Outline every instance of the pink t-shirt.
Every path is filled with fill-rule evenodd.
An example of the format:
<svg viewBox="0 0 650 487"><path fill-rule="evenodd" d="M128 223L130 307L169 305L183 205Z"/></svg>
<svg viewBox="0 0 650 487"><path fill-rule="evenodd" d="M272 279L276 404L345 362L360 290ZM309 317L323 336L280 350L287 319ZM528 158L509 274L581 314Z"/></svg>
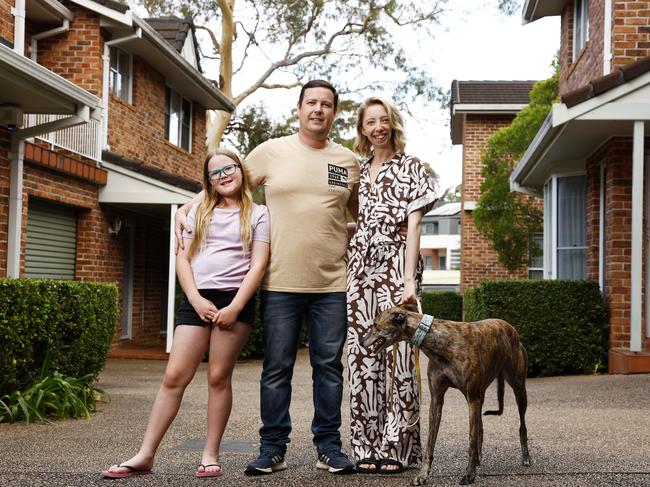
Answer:
<svg viewBox="0 0 650 487"><path fill-rule="evenodd" d="M192 259L191 264L196 285L198 289L234 290L239 288L242 281L250 268L250 252L244 254L240 236L240 214L239 209L230 209L214 208L208 233L204 246L198 250ZM270 243L269 217L266 206L254 204L251 217L252 240ZM195 216L198 204L194 204L187 216L188 224L193 233L183 232L183 238L192 239L195 231Z"/></svg>

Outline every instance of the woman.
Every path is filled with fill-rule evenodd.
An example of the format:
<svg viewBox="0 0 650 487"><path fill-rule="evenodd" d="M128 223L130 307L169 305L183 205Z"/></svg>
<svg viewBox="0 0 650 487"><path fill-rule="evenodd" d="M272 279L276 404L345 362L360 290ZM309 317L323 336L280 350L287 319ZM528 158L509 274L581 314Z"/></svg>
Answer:
<svg viewBox="0 0 650 487"><path fill-rule="evenodd" d="M357 123L357 136L354 147L356 152L367 159L361 165L359 193L359 213L348 253L347 293L348 311L348 354L351 418L351 448L357 463L357 471L365 473L399 473L406 467L416 467L422 462L418 417L419 403L412 346L404 341L397 345L397 351L373 355L361 347L359 342L379 312L398 303L417 299L421 293L422 261L419 252L421 218L434 202L434 189L422 163L416 158L404 154L405 141L402 117L393 105L382 99L373 97L366 100L359 109ZM399 233L402 226L407 226L406 237Z"/></svg>
<svg viewBox="0 0 650 487"><path fill-rule="evenodd" d="M245 343L255 322L254 294L264 274L269 254L269 221L266 207L254 204L244 169L238 156L230 151L218 149L206 157L203 170L203 197L200 203L193 206L188 215L188 225L192 231L183 233L187 243L178 254L176 267L178 278L185 295L179 306L173 344L163 381L153 405L148 424L139 452L126 462L114 465L102 473L107 478L122 478L151 473L157 448L176 415L180 406L185 389L192 379L202 359L209 347L208 384L208 418L207 437L200 464L195 475L199 477L215 477L222 474L219 458L219 448L232 406L232 392L231 379L236 359Z"/></svg>

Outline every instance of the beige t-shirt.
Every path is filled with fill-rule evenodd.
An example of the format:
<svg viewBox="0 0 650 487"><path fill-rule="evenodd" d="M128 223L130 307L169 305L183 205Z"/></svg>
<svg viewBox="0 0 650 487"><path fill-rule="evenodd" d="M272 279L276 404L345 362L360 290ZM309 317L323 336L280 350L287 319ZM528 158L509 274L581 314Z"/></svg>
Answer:
<svg viewBox="0 0 650 487"><path fill-rule="evenodd" d="M353 188L359 182L359 165L355 154L339 144L330 141L325 149L312 149L300 140L298 134L270 140L260 145L250 153L245 162L253 188L263 184L271 223L271 248L269 264L262 285L263 289L274 291L315 293L320 292L344 292L346 288L345 258L347 246L346 215L347 203Z"/></svg>

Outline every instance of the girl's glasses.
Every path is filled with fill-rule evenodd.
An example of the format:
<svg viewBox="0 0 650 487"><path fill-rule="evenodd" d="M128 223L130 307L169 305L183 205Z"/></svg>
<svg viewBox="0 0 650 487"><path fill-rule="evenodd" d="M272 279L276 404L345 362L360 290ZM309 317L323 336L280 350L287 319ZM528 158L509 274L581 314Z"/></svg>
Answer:
<svg viewBox="0 0 650 487"><path fill-rule="evenodd" d="M224 168L217 169L208 173L208 177L210 181L215 181L219 180L225 176L230 176L234 174L239 166L241 164L230 164L223 167Z"/></svg>

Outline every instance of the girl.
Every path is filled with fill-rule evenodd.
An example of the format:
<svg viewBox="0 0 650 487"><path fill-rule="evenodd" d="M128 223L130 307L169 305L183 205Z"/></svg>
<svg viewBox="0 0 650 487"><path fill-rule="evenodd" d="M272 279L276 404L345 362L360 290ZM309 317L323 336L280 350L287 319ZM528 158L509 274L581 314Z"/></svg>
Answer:
<svg viewBox="0 0 650 487"><path fill-rule="evenodd" d="M185 232L182 237L188 240L177 256L176 271L185 295L179 307L173 344L163 381L155 400L140 450L134 457L121 464L114 465L102 473L108 478L122 478L151 473L157 448L177 413L186 387L192 379L207 349L209 349L208 384L208 419L207 438L201 461L196 473L196 477L213 477L221 475L222 471L219 461L219 447L232 406L231 378L236 359L246 341L255 322L254 295L265 271L269 253L269 219L266 207L254 204L245 171L237 155L228 150L217 149L206 156L203 171L204 198L191 209L187 219L192 232Z"/></svg>
<svg viewBox="0 0 650 487"><path fill-rule="evenodd" d="M434 202L434 189L422 163L416 158L404 154L405 142L402 117L392 104L373 96L359 107L355 151L368 159L361 163L359 194L359 212L354 235L349 245L347 274L348 330L348 355L351 417L351 448L356 459L358 472L399 473L407 466L418 466L421 461L420 433L418 424L412 424L418 416L419 401L414 373L414 355L410 343L399 342L396 354L370 354L358 344L379 312L403 301L414 301L421 293L422 260L419 254L420 224L422 216ZM386 386L386 375L393 370L394 357L395 366L391 398ZM406 237L399 229L407 225Z"/></svg>

